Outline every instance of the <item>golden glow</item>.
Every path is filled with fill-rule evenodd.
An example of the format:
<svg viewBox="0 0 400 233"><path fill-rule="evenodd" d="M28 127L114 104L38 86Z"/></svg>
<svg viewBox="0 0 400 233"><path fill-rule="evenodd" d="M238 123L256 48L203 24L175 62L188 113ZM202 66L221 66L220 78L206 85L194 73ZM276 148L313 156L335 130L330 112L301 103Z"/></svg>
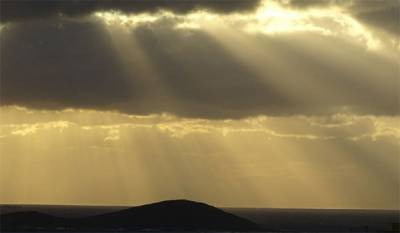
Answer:
<svg viewBox="0 0 400 233"><path fill-rule="evenodd" d="M134 17L126 15L121 14L117 12L99 12L95 13L95 16L102 18L107 25L112 25L117 24L126 27L133 27L142 24L150 23L154 22L159 19L159 16L155 16L150 14L139 14L134 16Z"/></svg>
<svg viewBox="0 0 400 233"><path fill-rule="evenodd" d="M188 101L167 82L171 75L162 73L162 62L156 61L135 30L140 26L151 27L163 23L178 33L200 30L214 44L219 45L222 53L246 68L250 74L263 81L256 84L265 84L293 105L334 103L332 116L269 116L263 115L242 119L201 119L181 117L169 114L133 115L110 111L100 111L84 109L38 110L16 106L0 107L0 188L0 203L132 205L168 199L184 198L201 201L220 206L312 208L399 208L399 181L400 117L381 117L355 114L350 107L340 105L341 100L352 100L360 97L351 87L364 88L374 96L389 99L385 94L389 84L381 81L380 76L391 77L391 70L382 75L384 69L376 61L394 63L399 56L388 49L392 45L398 49L398 39L381 35L374 29L366 27L342 8L314 8L302 10L288 8L273 1L265 1L252 13L217 14L203 10L184 14L161 11L155 13L125 14L118 12L96 12L91 19L104 23L104 33L109 34L127 85L140 91L138 100L128 98L112 103L109 109L127 109L119 106L141 107L159 112L166 108L169 112L188 113L189 104L204 104L200 101ZM171 41L159 39L160 46L178 68L185 71L181 77L189 77L198 71L184 66L186 57L197 55L189 49L179 54L168 51ZM321 70L339 72L326 78ZM348 79L349 90L340 82L340 78Z"/></svg>
<svg viewBox="0 0 400 233"><path fill-rule="evenodd" d="M303 116L277 117L262 116L238 120L212 120L183 118L167 114L140 116L80 109L69 109L61 111L41 111L12 106L1 108L0 141L1 157L0 186L8 188L0 190L0 203L90 204L140 204L164 199L185 198L203 201L220 206L359 208L395 208L398 202L398 193L395 189L398 155L393 151L399 148L399 118L364 116L338 114L331 117L307 117ZM360 202L349 198L349 192L358 197L369 197L370 202ZM313 192L301 193L306 187L313 188ZM361 155L357 150L372 150ZM365 179L368 183L356 183ZM373 202L379 197L380 203Z"/></svg>
<svg viewBox="0 0 400 233"><path fill-rule="evenodd" d="M333 36L359 43L365 46L366 48L375 50L381 48L382 43L372 32L346 12L345 9L335 8L300 10L290 9L271 1L264 1L254 13L235 13L224 15L220 15L205 11L192 12L185 15L180 15L165 11L161 11L153 14L145 13L128 15L117 12L98 12L93 15L102 19L108 26L117 25L121 25L129 29L142 25L155 23L163 20L173 22L176 29L185 29L198 30L202 28L206 25L220 23L238 28L247 33L260 33L270 35L286 33L303 32L311 32L329 36Z"/></svg>
<svg viewBox="0 0 400 233"><path fill-rule="evenodd" d="M123 15L119 15L111 12L112 13L98 13L99 17L104 17L108 25L113 24L117 21L118 23L112 27L107 27L106 29L108 34L112 40L112 44L117 50L122 65L122 69L126 72L128 79L126 82L134 86L134 81L144 84L153 91L149 93L147 99L151 102L151 95L153 96L157 95L161 97L165 103L176 108L177 102L170 90L164 85L156 68L149 57L144 50L139 44L134 34L127 30L128 25L134 25L142 23L150 23L157 19L155 16L141 15L131 18Z"/></svg>

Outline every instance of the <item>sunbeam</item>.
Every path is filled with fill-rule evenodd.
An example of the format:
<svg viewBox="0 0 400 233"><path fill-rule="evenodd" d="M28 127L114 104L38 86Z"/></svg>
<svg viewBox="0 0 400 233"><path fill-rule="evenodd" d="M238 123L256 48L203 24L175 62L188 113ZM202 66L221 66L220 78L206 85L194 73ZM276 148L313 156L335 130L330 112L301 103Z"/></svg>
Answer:
<svg viewBox="0 0 400 233"><path fill-rule="evenodd" d="M400 57L398 33L393 13L399 7L388 0L376 1L300 1L296 0L228 1L187 1L64 1L33 3L22 1L1 0L0 28L1 74L0 99L0 187L0 203L5 204L102 205L130 206L172 199L189 199L221 207L288 208L399 209L400 155L399 61Z"/></svg>

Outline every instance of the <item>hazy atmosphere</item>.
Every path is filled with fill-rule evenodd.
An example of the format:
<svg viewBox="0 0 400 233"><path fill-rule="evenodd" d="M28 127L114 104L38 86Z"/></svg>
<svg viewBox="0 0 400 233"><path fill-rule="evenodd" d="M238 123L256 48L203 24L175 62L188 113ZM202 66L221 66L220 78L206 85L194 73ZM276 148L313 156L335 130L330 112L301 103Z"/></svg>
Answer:
<svg viewBox="0 0 400 233"><path fill-rule="evenodd" d="M400 79L399 0L269 0L107 1L103 0L83 1L23 1L2 0L0 19L0 188L0 204L138 205L163 200L185 198L223 207L293 208L400 209L400 115L399 98Z"/></svg>

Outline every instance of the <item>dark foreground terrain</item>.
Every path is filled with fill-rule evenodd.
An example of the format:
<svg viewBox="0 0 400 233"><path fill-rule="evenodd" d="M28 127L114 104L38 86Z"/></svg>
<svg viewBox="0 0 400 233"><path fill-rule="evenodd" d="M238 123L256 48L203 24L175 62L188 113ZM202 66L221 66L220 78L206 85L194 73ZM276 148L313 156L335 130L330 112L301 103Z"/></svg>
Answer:
<svg viewBox="0 0 400 233"><path fill-rule="evenodd" d="M2 213L0 232L9 231L115 231L251 231L284 232L398 232L400 214L399 210L342 210L302 209L278 209L228 208L220 209L201 203L182 200L168 201L130 208L126 207L76 206L63 206L43 205L39 206L25 205L3 205L0 209Z"/></svg>
<svg viewBox="0 0 400 233"><path fill-rule="evenodd" d="M229 209L223 209L238 216L244 217L257 223L262 227L266 227L285 232L378 232L382 233L389 232L399 232L400 211L396 210L360 210L326 209L270 209L238 208L233 208Z"/></svg>
<svg viewBox="0 0 400 233"><path fill-rule="evenodd" d="M97 231L192 231L259 231L263 230L256 224L250 221L206 204L184 200L173 200L119 210L107 213L81 217L62 217L36 211L22 211L5 213L0 216L1 220L0 229L1 232L10 231L76 231L74 232L88 231L92 232Z"/></svg>

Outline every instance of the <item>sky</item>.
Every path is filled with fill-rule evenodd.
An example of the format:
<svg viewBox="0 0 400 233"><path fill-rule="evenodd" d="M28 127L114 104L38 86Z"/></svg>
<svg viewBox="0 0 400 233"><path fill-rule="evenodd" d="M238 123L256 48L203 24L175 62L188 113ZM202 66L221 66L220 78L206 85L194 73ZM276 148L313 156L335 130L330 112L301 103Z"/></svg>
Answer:
<svg viewBox="0 0 400 233"><path fill-rule="evenodd" d="M0 187L0 204L136 205L170 199L189 199L225 207L292 208L400 209L400 89L399 61L400 57L399 18L400 2L396 0L198 0L172 1L152 0L108 1L104 0L32 1L0 0Z"/></svg>

